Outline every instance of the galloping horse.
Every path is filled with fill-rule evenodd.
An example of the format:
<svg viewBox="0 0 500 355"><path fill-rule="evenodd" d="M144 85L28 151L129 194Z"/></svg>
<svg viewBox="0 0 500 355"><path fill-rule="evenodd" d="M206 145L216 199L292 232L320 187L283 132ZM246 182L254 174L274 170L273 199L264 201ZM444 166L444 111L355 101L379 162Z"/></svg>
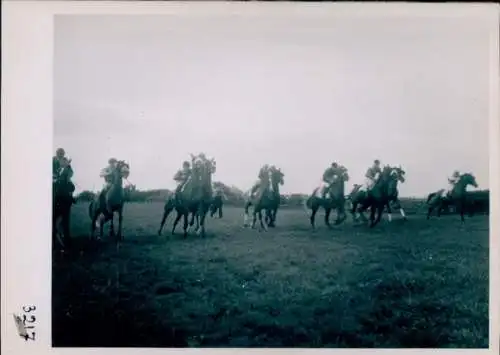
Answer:
<svg viewBox="0 0 500 355"><path fill-rule="evenodd" d="M467 202L467 186L471 185L476 188L478 187L475 177L471 173L466 173L460 176L458 182L453 187L449 196L442 196L443 190L442 190L429 194L427 201L428 208L427 219L429 219L434 209L437 207L437 214L440 218L442 208L447 205L455 205L460 212L461 220L463 224L465 221L464 214Z"/></svg>
<svg viewBox="0 0 500 355"><path fill-rule="evenodd" d="M262 219L262 210L265 210L266 214L265 218L266 222L269 227L275 227L275 224L277 213L281 198L280 197L279 186L284 184L284 173L279 169L273 166L269 170L269 181L263 181L260 186L258 192L253 196L249 196L245 204L244 217L244 226L248 226L249 213L248 212L250 206L253 206L253 217L252 228L255 228L256 221L258 215L261 228L265 230L266 228Z"/></svg>
<svg viewBox="0 0 500 355"><path fill-rule="evenodd" d="M70 179L73 173L72 166L69 164L64 167L53 183L53 202L52 206L53 216L53 241L57 240L62 247L69 246L71 241L70 236L70 217L72 205L75 201L72 194L75 190L75 186ZM64 242L59 238L59 234L57 230L57 223L60 218L63 230Z"/></svg>
<svg viewBox="0 0 500 355"><path fill-rule="evenodd" d="M304 201L304 207L308 213L308 208L312 210L310 218L310 222L313 229L315 228L315 216L320 207L325 208L325 224L329 227L331 227L329 217L332 209L336 209L338 213L335 223L337 225L341 223L346 219L345 206L345 197L344 193L345 187L345 183L350 179L346 169L343 169L343 173L341 175L337 175L334 180L327 188L325 198L323 198L319 187L314 190L311 196Z"/></svg>
<svg viewBox="0 0 500 355"><path fill-rule="evenodd" d="M114 237L114 225L113 218L116 211L118 214L118 229L117 240L123 240L122 231L123 209L125 201L124 195L123 180L128 178L130 171L129 164L121 160L117 162L115 170L113 172L111 186L103 197L101 193L89 204L89 214L91 221L91 239L93 239L96 225L96 223L99 219L99 227L100 231L98 239L102 239L104 224L109 221L110 225L109 236Z"/></svg>
<svg viewBox="0 0 500 355"><path fill-rule="evenodd" d="M360 190L358 185L350 194L350 198L352 205L351 213L354 221L357 221L356 213L357 211L365 222L366 218L363 213L370 207L370 229L380 222L384 208L387 204L389 199L388 186L391 179L392 168L385 166L379 176L373 187L370 191ZM377 211L377 217L375 220L375 214ZM358 205L360 205L359 211L357 209Z"/></svg>
<svg viewBox="0 0 500 355"><path fill-rule="evenodd" d="M202 159L198 157L193 157L193 166L191 176L180 193L176 196L172 196L168 198L164 206L164 211L158 234L160 236L168 215L175 209L178 212L172 228L172 234L174 234L177 225L181 217L184 217L184 238L187 238L188 220L188 216L190 212L192 215L190 226L194 224L195 217L198 222L195 232L205 238L205 219L212 201L212 174L216 172L216 164L214 160Z"/></svg>
<svg viewBox="0 0 500 355"><path fill-rule="evenodd" d="M387 208L389 222L392 220L391 202L395 208L398 209L401 215L405 221L407 220L405 212L400 203L398 196L399 196L398 187L398 182L405 183L405 171L400 167L393 167L390 175L390 179L388 183L388 198L386 206Z"/></svg>

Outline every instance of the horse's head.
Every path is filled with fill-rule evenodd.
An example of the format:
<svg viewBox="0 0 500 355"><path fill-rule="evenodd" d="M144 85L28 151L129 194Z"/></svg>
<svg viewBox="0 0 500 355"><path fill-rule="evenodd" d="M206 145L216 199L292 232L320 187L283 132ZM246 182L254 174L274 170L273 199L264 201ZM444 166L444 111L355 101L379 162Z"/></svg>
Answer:
<svg viewBox="0 0 500 355"><path fill-rule="evenodd" d="M471 185L476 188L478 187L478 185L476 179L474 175L470 173L464 173L466 174L462 174L458 183L457 184L457 185L461 185L466 187L467 185Z"/></svg>
<svg viewBox="0 0 500 355"><path fill-rule="evenodd" d="M127 179L130 173L130 168L129 164L122 160L118 160L116 164L116 167L114 172L115 176L115 180Z"/></svg>
<svg viewBox="0 0 500 355"><path fill-rule="evenodd" d="M193 177L202 183L207 183L211 185L211 175L216 172L216 161L213 159L208 159L203 156L193 157L193 162L192 167Z"/></svg>
<svg viewBox="0 0 500 355"><path fill-rule="evenodd" d="M384 166L378 177L377 181L375 183L375 187L379 186L383 186L388 184L391 181L392 177L391 175L393 170L390 166Z"/></svg>
<svg viewBox="0 0 500 355"><path fill-rule="evenodd" d="M68 157L64 157L60 159L60 166L62 170L59 176L59 180L64 182L70 178L72 177L71 159L67 158Z"/></svg>
<svg viewBox="0 0 500 355"><path fill-rule="evenodd" d="M284 173L279 169L274 166L273 165L270 169L270 174L271 184L274 185L283 185L284 183Z"/></svg>
<svg viewBox="0 0 500 355"><path fill-rule="evenodd" d="M348 172L347 168L346 168L343 166L340 167L341 175L342 176L340 176L343 182L345 182L349 181L349 177L350 179Z"/></svg>
<svg viewBox="0 0 500 355"><path fill-rule="evenodd" d="M391 176L394 180L400 182L404 183L405 181L405 175L406 173L404 169L400 166L396 167L392 167Z"/></svg>

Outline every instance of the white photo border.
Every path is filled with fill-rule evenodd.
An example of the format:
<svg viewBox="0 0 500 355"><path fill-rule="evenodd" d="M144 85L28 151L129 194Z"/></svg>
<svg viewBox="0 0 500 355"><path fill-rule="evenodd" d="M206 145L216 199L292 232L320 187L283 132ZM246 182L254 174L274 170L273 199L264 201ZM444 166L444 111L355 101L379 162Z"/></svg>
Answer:
<svg viewBox="0 0 500 355"><path fill-rule="evenodd" d="M7 1L2 3L2 134L1 185L2 206L1 270L2 288L2 354L92 353L107 354L131 354L145 351L149 354L182 353L235 353L266 352L279 354L333 352L337 354L354 352L359 353L426 353L499 354L500 323L499 293L500 182L499 53L499 8L497 4L489 4L333 3L188 2L50 1ZM355 349L328 349L324 350L302 349L156 349L133 348L125 349L51 348L51 211L50 158L52 154L53 122L53 70L54 14L120 14L124 15L153 14L174 14L188 17L238 14L248 16L260 16L265 13L280 16L352 16L356 17L389 16L479 16L490 24L490 131L489 135L490 149L490 291L489 298L490 320L490 348L485 350ZM18 335L12 316L27 305L37 305L37 341L27 343Z"/></svg>

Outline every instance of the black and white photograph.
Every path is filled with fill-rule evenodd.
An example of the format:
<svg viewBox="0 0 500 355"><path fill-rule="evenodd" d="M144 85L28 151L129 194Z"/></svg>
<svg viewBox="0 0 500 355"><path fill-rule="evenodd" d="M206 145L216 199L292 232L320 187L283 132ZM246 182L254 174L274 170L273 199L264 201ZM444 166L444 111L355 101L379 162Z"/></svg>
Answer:
<svg viewBox="0 0 500 355"><path fill-rule="evenodd" d="M144 4L138 12L63 12L52 15L51 81L51 117L38 117L50 123L49 137L30 126L24 139L37 162L23 159L17 174L43 190L44 206L22 183L2 187L2 200L22 196L13 211L26 214L17 230L31 229L28 214L51 216L43 222L47 231L17 241L44 243L48 300L49 329L35 324L42 304L10 299L16 307L3 323L25 344L43 332L53 348L423 348L498 349L499 334L492 317L491 278L492 212L498 208L498 153L491 150L498 146L498 103L491 109L497 84L492 67L498 64L498 35L487 12L451 4L422 11L410 5L403 11L380 4L364 14L335 4L216 3L199 5L208 11L193 10L196 4ZM52 159L52 187L37 167L47 174ZM29 257L17 260L26 271ZM2 243L17 237L3 234Z"/></svg>

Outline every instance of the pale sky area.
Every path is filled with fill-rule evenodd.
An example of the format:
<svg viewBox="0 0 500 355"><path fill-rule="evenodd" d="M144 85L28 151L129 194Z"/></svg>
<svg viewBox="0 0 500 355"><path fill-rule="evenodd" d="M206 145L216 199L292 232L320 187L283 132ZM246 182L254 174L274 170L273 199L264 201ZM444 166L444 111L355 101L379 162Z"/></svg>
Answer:
<svg viewBox="0 0 500 355"><path fill-rule="evenodd" d="M190 153L204 152L218 161L214 179L247 191L256 180L259 168L265 163L278 165L286 175L282 193L310 193L318 184L325 168L334 160L348 167L351 179L346 187L349 191L354 183L362 183L365 171L377 157L384 164L401 164L407 173L407 182L399 187L401 196L422 196L445 186L454 169L475 173L481 189L488 188L488 112L489 34L487 25L478 18L384 18L332 19L325 16L304 19L239 17L195 18L162 16L55 16L54 149L62 146L73 160L77 191L101 189L103 183L98 174L110 157L127 160L131 167L130 181L139 189L174 188L173 175Z"/></svg>

